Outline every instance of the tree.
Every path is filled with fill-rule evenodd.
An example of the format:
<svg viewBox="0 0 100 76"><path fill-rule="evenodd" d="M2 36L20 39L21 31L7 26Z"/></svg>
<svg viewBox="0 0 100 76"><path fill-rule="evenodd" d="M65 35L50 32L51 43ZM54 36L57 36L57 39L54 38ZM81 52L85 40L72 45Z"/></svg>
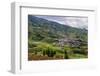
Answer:
<svg viewBox="0 0 100 76"><path fill-rule="evenodd" d="M65 51L64 52L64 59L69 59L68 53Z"/></svg>
<svg viewBox="0 0 100 76"><path fill-rule="evenodd" d="M50 57L55 57L53 56L57 53L56 52L52 46L51 47L50 45L46 51L47 56Z"/></svg>
<svg viewBox="0 0 100 76"><path fill-rule="evenodd" d="M65 45L63 49L64 49L64 57L65 59L69 59L69 55L71 51L70 46L66 45Z"/></svg>
<svg viewBox="0 0 100 76"><path fill-rule="evenodd" d="M46 54L46 51L44 49L43 51L43 56L47 55Z"/></svg>

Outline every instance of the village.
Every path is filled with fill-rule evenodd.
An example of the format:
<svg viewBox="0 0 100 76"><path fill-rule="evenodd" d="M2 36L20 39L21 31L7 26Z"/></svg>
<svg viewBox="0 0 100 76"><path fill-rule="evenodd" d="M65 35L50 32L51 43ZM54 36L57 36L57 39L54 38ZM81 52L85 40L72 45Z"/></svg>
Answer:
<svg viewBox="0 0 100 76"><path fill-rule="evenodd" d="M73 47L77 47L81 45L82 44L86 45L86 42L80 39L73 39L69 38L71 39L67 38L64 38L60 39L55 39L55 43L53 43L61 47L63 47L65 45L67 45Z"/></svg>

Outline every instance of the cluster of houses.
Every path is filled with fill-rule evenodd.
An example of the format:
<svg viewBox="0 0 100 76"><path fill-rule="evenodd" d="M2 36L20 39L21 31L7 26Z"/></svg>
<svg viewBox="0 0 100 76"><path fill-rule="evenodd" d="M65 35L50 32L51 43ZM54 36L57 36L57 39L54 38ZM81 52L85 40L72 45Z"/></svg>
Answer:
<svg viewBox="0 0 100 76"><path fill-rule="evenodd" d="M63 38L61 39L57 39L55 40L57 45L61 47L65 46L63 45L68 45L74 47L79 47L77 46L82 45L80 44L85 42L80 39L73 39Z"/></svg>

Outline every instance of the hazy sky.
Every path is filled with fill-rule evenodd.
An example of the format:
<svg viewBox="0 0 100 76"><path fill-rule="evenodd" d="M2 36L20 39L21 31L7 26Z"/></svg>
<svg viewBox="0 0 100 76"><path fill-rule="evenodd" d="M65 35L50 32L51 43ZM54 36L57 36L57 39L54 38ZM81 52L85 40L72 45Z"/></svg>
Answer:
<svg viewBox="0 0 100 76"><path fill-rule="evenodd" d="M61 16L35 16L37 17L46 19L52 21L59 22L57 23L68 25L73 27L82 28L88 29L88 18L86 17L71 17L63 16L65 17Z"/></svg>

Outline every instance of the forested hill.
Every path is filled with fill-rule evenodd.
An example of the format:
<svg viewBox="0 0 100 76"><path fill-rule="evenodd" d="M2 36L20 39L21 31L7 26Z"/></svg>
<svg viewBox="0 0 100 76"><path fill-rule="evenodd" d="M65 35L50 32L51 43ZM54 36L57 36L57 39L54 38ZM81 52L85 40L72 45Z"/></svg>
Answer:
<svg viewBox="0 0 100 76"><path fill-rule="evenodd" d="M31 15L28 15L28 36L29 40L41 41L52 42L56 39L68 38L69 39L80 39L84 41L87 41L87 34L88 30L79 28L77 28L66 25L61 24L53 21L49 21L45 19L36 17Z"/></svg>

